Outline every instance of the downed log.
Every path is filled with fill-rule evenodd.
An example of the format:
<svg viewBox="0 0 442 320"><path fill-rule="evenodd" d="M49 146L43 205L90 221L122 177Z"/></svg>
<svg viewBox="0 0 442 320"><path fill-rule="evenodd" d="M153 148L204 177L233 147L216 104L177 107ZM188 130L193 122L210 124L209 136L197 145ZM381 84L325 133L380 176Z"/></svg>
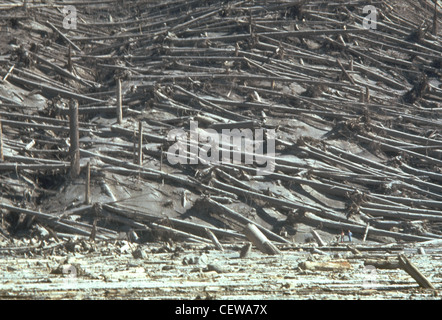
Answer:
<svg viewBox="0 0 442 320"><path fill-rule="evenodd" d="M134 136L134 130L130 130L122 127L116 126L112 126L111 128L111 132L118 134L124 135L128 137L133 138ZM163 137L156 135L143 132L143 139L153 142L163 143L167 143L168 141L166 137Z"/></svg>
<svg viewBox="0 0 442 320"><path fill-rule="evenodd" d="M0 163L0 171L15 171L30 170L34 171L45 170L57 170L66 169L70 168L70 164L68 163L50 164L33 164L11 163Z"/></svg>
<svg viewBox="0 0 442 320"><path fill-rule="evenodd" d="M368 259L364 260L364 265L366 266L370 265L373 266L378 269L396 269L400 268L399 261L396 259L390 259L386 258L388 259Z"/></svg>
<svg viewBox="0 0 442 320"><path fill-rule="evenodd" d="M223 108L199 96L177 85L173 86L178 90L179 90L188 95L196 99L202 103L210 106L214 109L220 112L225 115L229 115L232 119L237 120L239 119L245 121L250 120L250 118L241 115L230 111Z"/></svg>
<svg viewBox="0 0 442 320"><path fill-rule="evenodd" d="M284 238L276 234L264 227L257 224L253 221L249 219L229 208L209 198L207 198L203 201L206 201L208 205L210 205L214 207L218 211L224 214L228 215L238 221L246 225L250 224L254 224L258 228L266 235L272 239L279 242L284 243L291 243L291 242Z"/></svg>
<svg viewBox="0 0 442 320"><path fill-rule="evenodd" d="M416 152L385 143L380 141L377 141L377 143L381 149L387 151L391 151L404 154L408 154L411 157L415 157L421 159L421 160L438 166L442 166L442 160L441 160L424 155ZM379 140L379 137L375 137L374 135L370 135L369 137L362 136L364 135L356 134L355 137L365 143L371 143L374 139L378 139Z"/></svg>
<svg viewBox="0 0 442 320"><path fill-rule="evenodd" d="M41 124L22 121L18 121L3 119L2 121L4 125L6 125L10 127L19 128L26 127L45 130L58 131L68 131L70 130L68 126L61 126L45 124ZM79 128L79 131L83 133L91 133L92 131L91 129L81 128Z"/></svg>
<svg viewBox="0 0 442 320"><path fill-rule="evenodd" d="M221 244L217 238L214 233L207 228L204 229L207 234L210 238L217 249L221 251L225 251L224 250Z"/></svg>
<svg viewBox="0 0 442 320"><path fill-rule="evenodd" d="M347 244L347 248L355 255L361 255L361 252L359 250L352 246L348 245Z"/></svg>
<svg viewBox="0 0 442 320"><path fill-rule="evenodd" d="M342 271L351 270L352 268L351 264L346 260L334 260L330 261L322 262L312 261L308 261L302 262L297 266L303 270L322 271Z"/></svg>
<svg viewBox="0 0 442 320"><path fill-rule="evenodd" d="M206 228L215 234L219 236L231 237L243 240L245 239L245 236L241 234L234 231L222 229L210 226L205 226L201 225L191 222L173 218L167 218L174 226L182 228L188 230L196 230L199 234L205 231ZM162 221L163 217L154 216L154 215L128 208L123 208L114 204L103 204L104 212L109 211L117 214L124 217L131 218L127 220L134 221L149 222L157 222Z"/></svg>
<svg viewBox="0 0 442 320"><path fill-rule="evenodd" d="M256 226L256 225L249 223L243 231L243 232L246 236L258 249L264 253L271 255L275 255L281 253L278 248L275 247L266 237Z"/></svg>
<svg viewBox="0 0 442 320"><path fill-rule="evenodd" d="M46 24L50 27L56 32L71 46L76 50L79 52L82 52L82 50L69 39L59 30L51 23L48 21L46 21Z"/></svg>
<svg viewBox="0 0 442 320"><path fill-rule="evenodd" d="M82 235L89 237L91 232L67 224L71 221L59 220L61 221L55 220L56 216L27 209L17 207L2 203L0 203L0 208L2 208L10 211L24 214L32 216L38 219L43 224L47 224L53 227L57 227L67 231L71 233ZM109 237L102 235L98 235L97 238L102 239L106 239Z"/></svg>
<svg viewBox="0 0 442 320"><path fill-rule="evenodd" d="M93 87L93 85L73 75L72 73L65 70L60 67L54 63L51 62L34 53L31 53L36 60L50 67L62 76L65 77L72 79L76 81L77 81L83 85L90 87Z"/></svg>
<svg viewBox="0 0 442 320"><path fill-rule="evenodd" d="M204 193L210 191L227 196L236 200L237 195L206 185L204 185L197 181L175 175L170 174L152 169L150 169L111 157L95 153L87 150L81 149L81 154L87 157L95 157L106 163L118 166L116 167L107 167L106 170L127 175L134 174L139 175L144 178L160 181L164 180L174 184L182 184L202 192Z"/></svg>
<svg viewBox="0 0 442 320"><path fill-rule="evenodd" d="M337 59L337 62L342 71L348 80L355 86L356 86L356 84L353 78L347 71L344 67L339 59ZM363 100L362 102L364 102Z"/></svg>
<svg viewBox="0 0 442 320"><path fill-rule="evenodd" d="M412 277L413 277L420 286L426 289L431 289L435 290L435 288L433 284L417 269L417 267L402 254L399 254L398 258L399 260L399 266L405 271Z"/></svg>
<svg viewBox="0 0 442 320"><path fill-rule="evenodd" d="M370 31L363 29L338 29L340 30L332 29L328 30L313 30L291 31L282 31L270 32L256 33L257 37L264 36L271 37L275 39L278 39L290 37L323 36L324 35L351 34L366 33ZM216 36L209 37L205 37L179 38L171 39L172 44L178 46L182 46L185 44L191 44L193 45L200 42L214 41L231 42L236 42L245 40L250 39L251 35L249 34L238 34L234 35Z"/></svg>
<svg viewBox="0 0 442 320"><path fill-rule="evenodd" d="M9 247L4 247L0 248L0 252L5 251L13 251L18 254L23 253L25 253L31 251L35 249L38 249L42 251L51 250L58 247L64 246L67 242L59 242L45 246L43 246L40 244L35 245L31 246L24 246L26 247L21 246Z"/></svg>
<svg viewBox="0 0 442 320"><path fill-rule="evenodd" d="M12 80L11 81L19 84L29 86L41 90L45 94L55 95L53 96L59 95L63 97L75 99L91 103L100 103L104 105L105 101L89 97L85 95L69 91L65 89L58 88L45 84L32 81L12 74L8 77Z"/></svg>
<svg viewBox="0 0 442 320"><path fill-rule="evenodd" d="M326 219L319 217L314 214L309 212L305 212L303 217L300 218L307 223L312 223L321 224L325 227L338 230L349 230L355 233L364 234L366 226L352 224L343 222L339 222ZM433 238L428 237L409 234L405 234L397 232L384 230L372 227L370 227L370 233L373 235L391 237L397 239L401 239L407 241L423 241L432 240Z"/></svg>
<svg viewBox="0 0 442 320"><path fill-rule="evenodd" d="M394 211L375 209L365 208L361 208L361 212L372 215L373 216L390 217L394 218L410 220L422 220L435 221L442 222L442 215L437 215L421 214L404 212L397 210L398 211Z"/></svg>
<svg viewBox="0 0 442 320"><path fill-rule="evenodd" d="M311 232L313 236L317 242L320 247L326 246L326 244L321 238L318 233L314 230L311 230Z"/></svg>
<svg viewBox="0 0 442 320"><path fill-rule="evenodd" d="M148 224L150 225L150 226L159 230L161 230L169 232L176 235L177 236L183 237L191 241L195 242L208 244L212 242L204 238L185 232L178 230L174 228L155 223L152 222Z"/></svg>
<svg viewBox="0 0 442 320"><path fill-rule="evenodd" d="M441 193L441 146L438 98L442 97L439 82L430 81L431 92L412 105L401 101L404 92L421 72L440 72L440 44L430 34L421 35L419 41L402 40L418 27L409 21L394 19L388 10L382 13L381 34L346 25L345 12L359 22L363 19L336 3L330 3L314 10L294 12L293 3L256 5L240 0L220 8L215 5L201 6L202 1L161 3L130 8L130 17L119 16L118 22L105 15L106 22L91 23L91 17L115 2L106 0L83 14L78 30L67 33L54 23L72 42L83 42L89 53L69 57L66 66L66 47L39 33L40 27L31 27L34 41L12 43L13 52L0 56L2 85L1 108L6 127L3 133L7 161L23 162L14 167L10 162L0 168L32 170L16 172L31 185L45 184L42 176L50 172L35 172L40 169L63 169L66 147L66 93L83 95L80 111L90 135L84 135L81 143L88 158L98 154L96 170L140 178L168 184L173 188L178 184L201 195L217 195L210 199L227 204L238 198L243 202L210 211L241 227L248 223L237 208L255 206L275 207L275 216L284 215L290 208L308 211L325 220L332 232L348 223L361 236L383 233L401 240L419 241L438 237ZM252 177L249 173L253 166L236 167L224 165L207 168L212 164L168 166L163 162L167 147L166 131L184 127L193 119L202 123L201 129L275 128L280 134L275 143L281 159L304 158L283 166L283 159L270 176ZM138 143L144 153L155 156L144 163L130 161L135 134L131 126L140 120L149 124ZM125 128L109 124L115 119L115 78L124 79ZM36 15L35 22L51 21L53 10L49 6ZM315 97L305 97L301 91L315 85L322 86ZM273 234L257 225L258 229L271 241L284 241ZM351 67L335 58L343 51L347 52ZM306 220L315 227L324 227L324 221L317 219ZM270 224L280 221L270 214L262 217ZM102 117L98 112L114 111L113 119ZM281 23L298 19L303 20L301 26ZM362 103L357 102L360 88L366 88ZM335 128L335 119L343 120L348 126ZM321 197L312 194L304 185L314 188ZM201 228L195 227L195 234L207 236ZM40 6L29 5L29 15ZM138 16L140 8L144 11L142 19L131 19ZM387 234L393 226L401 232ZM27 115L8 114L11 109ZM414 219L431 221L411 224ZM344 71L344 81L335 80ZM16 27L7 30L17 36ZM132 81L140 76L147 82ZM328 195L337 205L328 203ZM95 98L103 99L98 107ZM353 139L356 133L365 138Z"/></svg>

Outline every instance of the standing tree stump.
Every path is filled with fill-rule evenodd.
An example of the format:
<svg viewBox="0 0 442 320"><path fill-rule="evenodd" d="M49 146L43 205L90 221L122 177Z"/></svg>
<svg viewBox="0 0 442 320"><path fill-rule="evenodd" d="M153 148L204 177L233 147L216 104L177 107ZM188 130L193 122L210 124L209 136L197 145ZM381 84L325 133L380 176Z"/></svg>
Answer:
<svg viewBox="0 0 442 320"><path fill-rule="evenodd" d="M71 159L71 176L73 179L77 178L80 174L80 159L79 136L78 112L78 101L74 100L71 100L69 109L70 115L70 149L69 151Z"/></svg>

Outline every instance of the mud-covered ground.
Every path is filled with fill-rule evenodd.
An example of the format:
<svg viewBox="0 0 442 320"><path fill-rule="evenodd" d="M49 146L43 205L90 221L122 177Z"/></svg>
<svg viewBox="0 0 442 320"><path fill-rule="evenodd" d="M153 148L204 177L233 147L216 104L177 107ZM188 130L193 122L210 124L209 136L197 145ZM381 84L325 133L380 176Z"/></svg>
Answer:
<svg viewBox="0 0 442 320"><path fill-rule="evenodd" d="M375 245L359 246L361 253L355 254L348 250L346 243L320 248L322 253L311 253L316 247L312 245L280 247L282 255L271 256L252 250L249 257L240 258L241 244L225 245L222 252L209 245L184 244L145 244L140 246L124 241L95 243L83 240L75 240L68 243L36 243L2 246L0 257L0 299L220 299L224 300L253 299L261 300L300 299L440 299L442 284L442 251L436 247L414 248L394 244L386 251L385 246ZM387 270L374 268L363 263L369 259L395 257L402 251L434 285L436 290L423 289L402 269Z"/></svg>

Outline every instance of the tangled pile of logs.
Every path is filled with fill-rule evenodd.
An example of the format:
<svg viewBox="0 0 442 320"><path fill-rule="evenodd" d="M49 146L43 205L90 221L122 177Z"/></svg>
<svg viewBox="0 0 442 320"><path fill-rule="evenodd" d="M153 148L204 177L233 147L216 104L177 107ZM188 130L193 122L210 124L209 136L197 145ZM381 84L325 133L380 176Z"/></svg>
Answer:
<svg viewBox="0 0 442 320"><path fill-rule="evenodd" d="M435 1L370 1L376 10L376 29L363 28L365 1L193 0L144 1L106 0L93 3L84 1L5 1L0 5L2 42L0 48L0 114L1 120L0 205L1 213L0 236L12 237L19 229L42 226L55 238L76 235L101 239L118 238L121 225L136 231L135 236L154 230L199 242L211 243L215 237L245 239L243 230L253 224L272 242L290 243L303 224L334 235L348 229L360 240L428 241L442 238L442 124L441 39L438 27L442 10ZM167 137L173 128L189 132L190 121L197 121L202 134L209 130L260 128L276 131L276 161L274 171L258 177L254 164L205 163L173 165L167 161L169 149L174 142ZM155 210L132 206L130 197L123 197L113 189L118 182L111 177L136 177L145 187L153 186L167 195ZM180 214L166 208L169 201L182 201ZM68 191L80 183L86 190L70 195ZM75 28L66 28L66 19L75 24ZM99 184L102 196L94 195ZM185 191L177 197L175 187Z"/></svg>

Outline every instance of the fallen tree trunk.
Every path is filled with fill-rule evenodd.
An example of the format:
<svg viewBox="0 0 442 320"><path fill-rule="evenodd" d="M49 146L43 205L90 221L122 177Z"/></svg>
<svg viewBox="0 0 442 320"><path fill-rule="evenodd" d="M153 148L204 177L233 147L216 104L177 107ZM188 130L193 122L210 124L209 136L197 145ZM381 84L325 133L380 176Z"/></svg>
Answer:
<svg viewBox="0 0 442 320"><path fill-rule="evenodd" d="M224 250L221 244L217 238L214 233L207 228L204 229L209 237L212 241L216 248L221 251L225 251Z"/></svg>
<svg viewBox="0 0 442 320"><path fill-rule="evenodd" d="M15 75L10 75L9 77L11 81L23 85L31 86L31 87L40 89L44 94L59 95L68 98L76 99L80 101L83 101L91 103L100 103L104 105L105 101L89 97L85 95L69 91L67 89L63 89L57 88L41 83L39 83L22 78Z"/></svg>
<svg viewBox="0 0 442 320"><path fill-rule="evenodd" d="M302 262L298 265L301 269L305 270L320 271L333 271L335 272L340 271L344 271L352 269L351 265L348 261L344 260L335 260L333 261L322 262L312 261L308 261Z"/></svg>
<svg viewBox="0 0 442 320"><path fill-rule="evenodd" d="M55 170L68 169L70 168L70 164L66 163L54 164L33 164L11 163L0 163L0 171L14 171L29 170L33 171L40 170Z"/></svg>
<svg viewBox="0 0 442 320"><path fill-rule="evenodd" d="M188 179L175 175L170 174L141 166L114 158L112 157L106 156L82 149L80 149L82 156L87 157L96 157L102 161L110 164L118 166L116 167L109 167L105 170L126 174L137 174L144 178L160 181L163 179L175 184L176 183L182 184L202 192L210 191L227 196L236 200L237 196L231 193L211 187L212 186L203 185L192 179Z"/></svg>
<svg viewBox="0 0 442 320"><path fill-rule="evenodd" d="M313 236L317 242L320 247L326 246L326 244L315 230L312 230L311 232Z"/></svg>
<svg viewBox="0 0 442 320"><path fill-rule="evenodd" d="M418 270L416 266L412 263L402 254L401 253L398 257L399 261L399 266L404 270L412 277L416 280L416 281L422 288L435 290L435 288L433 284Z"/></svg>
<svg viewBox="0 0 442 320"><path fill-rule="evenodd" d="M261 232L262 232L276 241L283 243L291 243L290 241L257 224L253 221L239 214L227 207L209 198L207 198L203 201L205 201L210 205L215 208L220 212L224 214L228 215L238 221L246 225L250 224L257 225L255 226L261 230Z"/></svg>
<svg viewBox="0 0 442 320"><path fill-rule="evenodd" d="M173 218L167 218L174 226L182 228L186 228L188 230L195 230L201 233L205 232L206 228L215 234L217 234L220 236L231 237L243 240L246 239L245 236L232 230L228 230L216 228L216 227L201 225L191 222ZM103 208L107 210L115 213L125 217L144 222L158 222L164 218L156 216L136 210L128 208L122 208L113 204L103 204Z"/></svg>
<svg viewBox="0 0 442 320"><path fill-rule="evenodd" d="M305 212L304 216L300 219L307 223L311 223L320 224L325 227L337 230L350 230L355 233L358 233L362 235L365 233L366 226L360 226L348 223L332 221L327 219L321 218L309 212ZM370 226L370 235L374 235L390 237L407 241L426 241L434 239L434 238L427 237L396 232L383 230L376 228Z"/></svg>
<svg viewBox="0 0 442 320"><path fill-rule="evenodd" d="M34 211L27 209L20 208L9 205L0 202L0 208L2 208L10 211L24 214L32 216L36 218L44 224L47 224L53 227L57 227L68 232L72 233L86 236L90 236L90 232L67 224L68 221L60 221L56 220L56 216L44 213ZM97 238L103 239L107 239L109 237L102 235L98 235Z"/></svg>
<svg viewBox="0 0 442 320"><path fill-rule="evenodd" d="M366 266L370 265L373 266L378 269L396 269L400 268L399 261L396 259L365 259L364 261L364 265Z"/></svg>
<svg viewBox="0 0 442 320"><path fill-rule="evenodd" d="M264 253L271 255L275 255L281 253L278 248L276 248L254 224L249 223L243 231L243 232L246 236L258 249Z"/></svg>

